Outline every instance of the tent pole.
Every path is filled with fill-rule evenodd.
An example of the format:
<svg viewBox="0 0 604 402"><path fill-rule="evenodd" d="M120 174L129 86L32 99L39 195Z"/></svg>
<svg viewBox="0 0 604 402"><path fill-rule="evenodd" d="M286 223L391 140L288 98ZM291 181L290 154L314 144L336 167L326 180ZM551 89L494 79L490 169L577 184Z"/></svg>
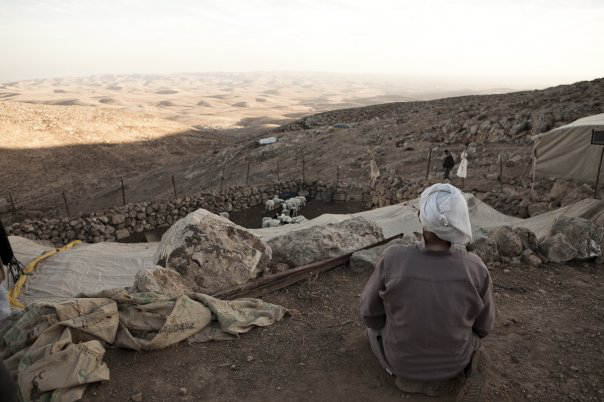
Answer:
<svg viewBox="0 0 604 402"><path fill-rule="evenodd" d="M604 147L602 147L602 149L599 163L598 168L597 174L595 187L595 191L594 198L598 199L598 195L599 181L601 168L602 162L604 155Z"/></svg>

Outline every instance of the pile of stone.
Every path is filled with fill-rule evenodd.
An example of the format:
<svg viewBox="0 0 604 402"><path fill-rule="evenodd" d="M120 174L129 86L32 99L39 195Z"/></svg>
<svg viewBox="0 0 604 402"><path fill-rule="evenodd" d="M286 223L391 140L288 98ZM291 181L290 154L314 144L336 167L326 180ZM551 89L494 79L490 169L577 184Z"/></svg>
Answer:
<svg viewBox="0 0 604 402"><path fill-rule="evenodd" d="M506 226L501 226L490 230L483 235L476 236L471 244L467 247L468 251L475 252L485 263L493 266L497 266L501 263L509 263L517 265L523 263L533 266L537 266L543 263L543 260L539 254L539 246L535 234L531 231L525 228Z"/></svg>
<svg viewBox="0 0 604 402"><path fill-rule="evenodd" d="M363 202L363 207L370 209L383 207L396 204L405 201L419 197L425 186L424 180L418 179L412 180L404 179L396 174L393 169L389 171L381 174L376 180L364 187L362 196Z"/></svg>
<svg viewBox="0 0 604 402"><path fill-rule="evenodd" d="M538 266L544 262L564 263L575 260L582 261L601 259L604 242L604 228L586 219L575 217L560 216L553 224L547 236L539 242L533 232L526 228L520 227L502 226L491 229L484 234L475 237L472 243L468 246L468 250L476 253L488 264L496 266L502 263L509 263L516 265L523 263L532 266Z"/></svg>

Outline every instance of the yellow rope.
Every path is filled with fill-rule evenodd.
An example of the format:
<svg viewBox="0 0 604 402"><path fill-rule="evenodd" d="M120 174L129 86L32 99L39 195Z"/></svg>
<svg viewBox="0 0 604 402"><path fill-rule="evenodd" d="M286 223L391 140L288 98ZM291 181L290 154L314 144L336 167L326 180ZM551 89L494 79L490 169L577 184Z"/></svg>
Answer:
<svg viewBox="0 0 604 402"><path fill-rule="evenodd" d="M20 294L27 281L29 276L37 269L38 264L54 254L70 249L80 243L80 240L75 240L62 247L47 251L47 252L31 261L26 267L24 271L15 285L9 292L9 300L12 307L21 309L25 308L24 304L19 301Z"/></svg>

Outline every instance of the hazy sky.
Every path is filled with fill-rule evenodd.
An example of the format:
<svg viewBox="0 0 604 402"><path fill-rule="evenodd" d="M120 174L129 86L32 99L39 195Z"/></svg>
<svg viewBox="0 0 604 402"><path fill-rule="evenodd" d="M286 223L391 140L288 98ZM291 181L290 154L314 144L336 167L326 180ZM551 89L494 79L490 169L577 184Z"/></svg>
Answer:
<svg viewBox="0 0 604 402"><path fill-rule="evenodd" d="M604 0L274 0L0 0L0 81L99 74L200 72L211 71L313 71L397 74L434 77L473 77L499 85L564 83L604 76Z"/></svg>

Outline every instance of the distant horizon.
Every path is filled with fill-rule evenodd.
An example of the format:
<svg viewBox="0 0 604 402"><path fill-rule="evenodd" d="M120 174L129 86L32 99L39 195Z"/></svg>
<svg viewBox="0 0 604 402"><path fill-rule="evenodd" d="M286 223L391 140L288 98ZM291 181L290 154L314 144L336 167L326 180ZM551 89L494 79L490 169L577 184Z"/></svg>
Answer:
<svg viewBox="0 0 604 402"><path fill-rule="evenodd" d="M478 0L376 0L369 2L362 0L173 0L169 2L157 0L90 0L79 2L71 0L0 0L0 83L57 77L83 77L95 75L174 74L183 71L210 72L299 71L374 75L379 76L397 75L458 85L469 83L477 87L537 88L598 78L604 71L604 53L594 45L604 34L604 2L600 0L509 0L503 2L486 2Z"/></svg>
<svg viewBox="0 0 604 402"><path fill-rule="evenodd" d="M109 76L123 77L132 76L152 76L161 77L185 75L208 75L217 74L234 75L239 74L246 75L263 74L288 75L325 75L338 76L342 78L351 77L357 77L367 79L372 79L376 81L392 81L402 83L410 83L437 84L460 90L486 90L490 89L521 90L540 89L560 85L567 85L582 81L590 81L604 77L604 75L584 77L535 77L527 76L523 77L467 76L433 76L398 73L375 73L353 72L286 70L279 71L275 70L235 71L237 70L227 71L202 71L148 72L119 72L113 73L109 72L75 75L26 77L18 79L0 80L0 86L18 82L49 80L65 80Z"/></svg>

